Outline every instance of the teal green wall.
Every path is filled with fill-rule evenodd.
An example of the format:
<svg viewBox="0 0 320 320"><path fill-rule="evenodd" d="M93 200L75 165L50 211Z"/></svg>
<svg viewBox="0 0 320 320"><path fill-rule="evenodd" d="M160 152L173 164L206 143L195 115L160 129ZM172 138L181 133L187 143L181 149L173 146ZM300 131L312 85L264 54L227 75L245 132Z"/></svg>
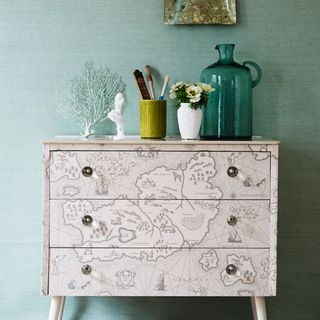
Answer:
<svg viewBox="0 0 320 320"><path fill-rule="evenodd" d="M0 182L1 205L0 244L0 319L44 320L49 306L49 298L39 296L41 224L41 148L38 141L42 138L60 134L78 134L78 126L57 116L55 93L62 78L77 73L88 59L99 65L107 65L119 72L127 84L128 104L125 111L127 134L138 134L138 97L132 78L133 70L148 63L158 68L163 75L168 73L176 80L195 81L203 68L216 60L213 45L222 42L233 42L237 44L237 61L250 59L260 64L264 71L263 83L255 90L254 133L282 139L280 171L279 260L278 297L267 299L270 320L320 320L320 277L319 256L320 205L319 201L320 155L320 45L319 0L243 0L239 5L240 23L236 26L183 27L165 26L163 22L163 0L0 0L0 7ZM69 298L66 305L66 319L112 319L117 320L140 319L250 319L249 299L163 299ZM169 118L169 133L177 133L175 110L170 107ZM111 133L110 122L102 132Z"/></svg>

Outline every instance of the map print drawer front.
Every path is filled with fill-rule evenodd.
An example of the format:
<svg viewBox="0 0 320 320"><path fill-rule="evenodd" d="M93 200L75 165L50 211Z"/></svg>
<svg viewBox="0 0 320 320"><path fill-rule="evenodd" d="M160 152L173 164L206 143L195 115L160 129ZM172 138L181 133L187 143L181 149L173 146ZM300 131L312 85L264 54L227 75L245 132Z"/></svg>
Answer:
<svg viewBox="0 0 320 320"><path fill-rule="evenodd" d="M50 259L49 286L49 294L56 296L253 296L267 296L273 294L274 280L269 264L269 249L254 249L250 250L240 249L236 250L226 249L182 249L167 257L150 260L148 250L136 249L51 249Z"/></svg>
<svg viewBox="0 0 320 320"><path fill-rule="evenodd" d="M197 152L187 151L137 151L93 151L89 152L57 151L51 152L50 175L50 195L51 199L148 199L269 199L270 193L270 152L217 152L201 151Z"/></svg>
<svg viewBox="0 0 320 320"><path fill-rule="evenodd" d="M181 247L190 248L226 247L245 248L254 247L269 248L269 229L270 213L268 200L180 200L82 200L50 200L50 247L88 247L151 248L148 252L152 261L161 257L165 258L175 252L179 251Z"/></svg>

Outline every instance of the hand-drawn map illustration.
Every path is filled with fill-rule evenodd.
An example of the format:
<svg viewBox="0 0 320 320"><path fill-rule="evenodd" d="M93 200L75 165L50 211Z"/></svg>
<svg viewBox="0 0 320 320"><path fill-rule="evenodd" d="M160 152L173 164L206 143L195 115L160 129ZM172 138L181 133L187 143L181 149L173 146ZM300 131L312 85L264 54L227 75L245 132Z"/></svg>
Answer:
<svg viewBox="0 0 320 320"><path fill-rule="evenodd" d="M270 193L273 178L270 174L272 159L270 149L260 150L237 146L234 150L199 150L197 146L168 151L152 147L148 148L137 146L126 150L85 150L51 151L50 156L48 183L49 240L48 293L52 295L93 296L267 296L275 293L276 271L276 252L273 246L276 242L276 222L277 207L276 202L277 190L275 186ZM237 167L237 176L228 176L229 167ZM236 271L228 274L228 266L233 266Z"/></svg>
<svg viewBox="0 0 320 320"><path fill-rule="evenodd" d="M142 256L139 260L130 258L124 253L131 250L131 256L135 255L134 249L94 249L94 254L85 262L93 268L91 274L85 275L80 271L84 263L79 262L79 249L58 249L52 248L52 252L55 257L64 253L68 255L68 261L62 259L57 275L50 274L50 293L65 295L103 295L107 291L110 295L123 296L196 296L200 295L217 296L237 296L247 290L256 295L268 295L268 279L260 276L263 272L260 263L269 256L269 250L263 249L257 249L217 250L213 255L206 249L182 249L174 254L165 258L160 258L156 261L146 261ZM239 271L234 275L229 275L225 273L226 266L234 262ZM135 249L137 257L141 249ZM145 250L146 255L150 254ZM118 256L123 256L119 260Z"/></svg>
<svg viewBox="0 0 320 320"><path fill-rule="evenodd" d="M59 151L52 153L50 169L50 190L52 199L84 199L88 198L93 199L216 199L269 199L270 193L270 155L263 159L256 159L256 153L246 152L174 152L140 151L134 152L130 151L120 152L65 152ZM227 169L232 166L238 167L239 171L238 176L233 178L227 175ZM82 170L86 167L92 168L92 174L89 178L83 175Z"/></svg>
<svg viewBox="0 0 320 320"><path fill-rule="evenodd" d="M50 235L50 243L52 247L109 247L116 248L127 247L131 248L136 247L150 248L148 260L157 260L160 256L165 257L182 248L207 247L259 247L263 248L268 246L269 237L268 233L270 213L268 201L238 201L200 200L98 200L53 200L51 206L51 211L56 213L51 218L52 231ZM88 214L93 220L91 225L85 227L81 219ZM228 219L231 215L237 219L237 223L233 225L228 225Z"/></svg>

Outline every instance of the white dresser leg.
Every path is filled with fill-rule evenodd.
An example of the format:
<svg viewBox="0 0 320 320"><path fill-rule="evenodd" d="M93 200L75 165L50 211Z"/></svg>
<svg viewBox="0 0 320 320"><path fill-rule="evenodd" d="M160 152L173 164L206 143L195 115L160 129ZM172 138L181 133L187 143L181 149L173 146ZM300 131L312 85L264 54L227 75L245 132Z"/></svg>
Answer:
<svg viewBox="0 0 320 320"><path fill-rule="evenodd" d="M252 308L253 320L257 320L257 312L256 308L255 299L254 297L251 297L251 304Z"/></svg>
<svg viewBox="0 0 320 320"><path fill-rule="evenodd" d="M62 298L61 296L52 296L51 299L51 303L48 320L58 320Z"/></svg>
<svg viewBox="0 0 320 320"><path fill-rule="evenodd" d="M267 315L265 302L265 298L263 297L251 297L251 302L252 306L253 316L254 320L267 320Z"/></svg>
<svg viewBox="0 0 320 320"><path fill-rule="evenodd" d="M61 299L59 311L58 320L62 320L63 319L63 315L65 303L65 297L64 295Z"/></svg>

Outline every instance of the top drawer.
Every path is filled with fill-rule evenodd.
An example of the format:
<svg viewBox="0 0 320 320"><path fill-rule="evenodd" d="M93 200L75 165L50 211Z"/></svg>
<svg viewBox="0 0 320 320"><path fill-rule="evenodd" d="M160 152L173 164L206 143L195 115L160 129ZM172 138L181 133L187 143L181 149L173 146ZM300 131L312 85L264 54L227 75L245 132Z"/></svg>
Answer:
<svg viewBox="0 0 320 320"><path fill-rule="evenodd" d="M171 199L268 199L270 191L270 154L266 152L216 152L202 151L198 152L190 151L141 151L52 151L50 161L50 199Z"/></svg>

